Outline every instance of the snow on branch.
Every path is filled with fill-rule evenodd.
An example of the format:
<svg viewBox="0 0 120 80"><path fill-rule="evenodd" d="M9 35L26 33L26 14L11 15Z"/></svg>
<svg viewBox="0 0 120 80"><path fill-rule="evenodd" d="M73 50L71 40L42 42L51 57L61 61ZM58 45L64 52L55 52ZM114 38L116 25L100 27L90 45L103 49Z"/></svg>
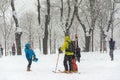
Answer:
<svg viewBox="0 0 120 80"><path fill-rule="evenodd" d="M86 31L86 36L90 36L89 31Z"/></svg>
<svg viewBox="0 0 120 80"><path fill-rule="evenodd" d="M23 30L19 27L16 27L16 33L19 33L19 35L22 31Z"/></svg>

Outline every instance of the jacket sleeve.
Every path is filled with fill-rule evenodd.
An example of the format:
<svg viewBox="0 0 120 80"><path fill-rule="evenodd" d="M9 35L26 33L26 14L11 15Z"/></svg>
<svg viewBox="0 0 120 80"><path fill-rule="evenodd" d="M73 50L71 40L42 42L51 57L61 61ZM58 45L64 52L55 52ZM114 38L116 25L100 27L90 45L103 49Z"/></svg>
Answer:
<svg viewBox="0 0 120 80"><path fill-rule="evenodd" d="M35 59L36 57L35 52L32 50L32 54Z"/></svg>
<svg viewBox="0 0 120 80"><path fill-rule="evenodd" d="M63 50L67 49L67 44L68 46L67 42L64 42L64 43L60 49L61 51L65 51Z"/></svg>
<svg viewBox="0 0 120 80"><path fill-rule="evenodd" d="M31 57L30 56L27 49L26 51L25 49L25 53L27 60Z"/></svg>

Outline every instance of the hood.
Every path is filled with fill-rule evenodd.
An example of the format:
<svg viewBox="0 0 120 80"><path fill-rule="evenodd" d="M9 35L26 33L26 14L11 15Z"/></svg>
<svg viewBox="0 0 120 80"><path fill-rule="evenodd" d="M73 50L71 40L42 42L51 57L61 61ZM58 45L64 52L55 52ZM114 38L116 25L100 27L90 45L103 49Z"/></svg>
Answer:
<svg viewBox="0 0 120 80"><path fill-rule="evenodd" d="M31 45L32 44L27 43L25 46L26 49L29 49Z"/></svg>
<svg viewBox="0 0 120 80"><path fill-rule="evenodd" d="M71 42L70 41L70 37L69 36L65 36L65 41Z"/></svg>
<svg viewBox="0 0 120 80"><path fill-rule="evenodd" d="M111 43L113 40L111 37L110 39Z"/></svg>

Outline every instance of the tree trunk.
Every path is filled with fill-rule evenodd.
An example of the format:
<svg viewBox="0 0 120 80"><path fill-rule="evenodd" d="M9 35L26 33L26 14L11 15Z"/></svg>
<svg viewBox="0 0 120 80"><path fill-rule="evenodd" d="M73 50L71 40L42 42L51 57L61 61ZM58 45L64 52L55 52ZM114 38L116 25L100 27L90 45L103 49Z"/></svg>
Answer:
<svg viewBox="0 0 120 80"><path fill-rule="evenodd" d="M106 36L107 36L103 30L103 34L102 32L103 36L102 34L103 38L102 36L103 40L103 52L106 51L107 53L106 41Z"/></svg>
<svg viewBox="0 0 120 80"><path fill-rule="evenodd" d="M65 31L66 29L65 34L65 36L69 36L70 34L69 29L70 29L69 25L70 17L71 9L70 4L70 0L67 0L68 10L68 12L65 25Z"/></svg>
<svg viewBox="0 0 120 80"><path fill-rule="evenodd" d="M88 35L86 35L86 31L87 33L86 28L84 24L83 24L79 16L78 11L78 4L77 6L78 0L75 0L75 3L73 15L71 19L71 24L70 22L69 29L71 26L73 21L75 16L76 16L76 17L83 29L85 36L85 51L88 52L89 52L90 44L91 37ZM91 30L90 28L90 32L89 30L88 34L90 34Z"/></svg>
<svg viewBox="0 0 120 80"><path fill-rule="evenodd" d="M91 50L94 51L93 47L94 49L94 33L95 21L95 7L94 9L95 4L95 0L89 0L90 4L90 9L91 21L91 30L92 28L91 34L92 32L91 39L92 37L91 42Z"/></svg>
<svg viewBox="0 0 120 80"><path fill-rule="evenodd" d="M41 9L40 11L41 7L40 0L37 0L38 6L37 6L38 18L38 23L40 28L41 22L41 13L40 15L41 11L40 13ZM39 35L39 49L41 52L41 40Z"/></svg>
<svg viewBox="0 0 120 80"><path fill-rule="evenodd" d="M63 0L61 0L61 6L60 10L61 14L60 16L60 20L62 23L63 15Z"/></svg>
<svg viewBox="0 0 120 80"><path fill-rule="evenodd" d="M45 29L43 41L43 54L46 54L44 55L48 54L48 23L49 25L48 19L48 15L45 15L45 22L46 20L45 25Z"/></svg>
<svg viewBox="0 0 120 80"><path fill-rule="evenodd" d="M90 36L85 36L85 51L88 52L89 52L90 46L90 38L91 40Z"/></svg>
<svg viewBox="0 0 120 80"><path fill-rule="evenodd" d="M70 16L71 10L70 4L70 0L67 0L68 8L68 12L65 25L66 29L66 31L69 31L68 27L69 25Z"/></svg>
<svg viewBox="0 0 120 80"><path fill-rule="evenodd" d="M91 48L93 53L94 49L94 30L92 30L92 38L91 36L92 40L91 38L92 42L91 40Z"/></svg>
<svg viewBox="0 0 120 80"><path fill-rule="evenodd" d="M100 33L100 52L102 52L103 48L102 47L103 43L102 39L103 41L102 37L102 33Z"/></svg>
<svg viewBox="0 0 120 80"><path fill-rule="evenodd" d="M56 37L54 40L54 47L53 52L56 53ZM55 34L54 32L54 36L57 36Z"/></svg>
<svg viewBox="0 0 120 80"><path fill-rule="evenodd" d="M47 15L45 15L45 29L43 41L43 54L46 54L44 55L48 54L48 28L50 21L50 0L47 0Z"/></svg>
<svg viewBox="0 0 120 80"><path fill-rule="evenodd" d="M41 1L37 0L38 4L37 8L38 14L38 20L39 26L41 24L41 20L40 9L41 7L40 2Z"/></svg>
<svg viewBox="0 0 120 80"><path fill-rule="evenodd" d="M4 25L4 31L5 29L4 37L5 43L4 41L5 47L5 56L7 56L7 34L6 25L5 16L5 12L3 12Z"/></svg>
<svg viewBox="0 0 120 80"><path fill-rule="evenodd" d="M90 43L91 37L90 38L91 29L88 31L86 31L86 27L85 26L82 22L79 16L78 11L78 5L77 7L78 0L74 0L76 1L76 3L74 7L74 11L77 18L77 19L82 27L84 32L85 38L85 51L88 52L89 52L90 47Z"/></svg>
<svg viewBox="0 0 120 80"><path fill-rule="evenodd" d="M72 17L70 21L71 11L70 0L67 0L67 4L68 8L67 16L65 24L65 29L64 33L65 31L65 36L69 36L70 34L70 32L69 31L72 25L74 19L74 15L75 15L74 13ZM63 15L63 0L61 0L61 6L60 10L61 14L60 12L61 16L60 14L60 20L62 23ZM63 22L62 25L63 27Z"/></svg>
<svg viewBox="0 0 120 80"><path fill-rule="evenodd" d="M13 18L15 22L16 26L16 30L15 37L17 50L17 55L22 55L21 50L21 38L22 32L19 32L18 30L19 26L18 21L15 10L14 1L15 0L11 0L11 5L13 13Z"/></svg>
<svg viewBox="0 0 120 80"><path fill-rule="evenodd" d="M41 39L39 35L39 49L41 52Z"/></svg>
<svg viewBox="0 0 120 80"><path fill-rule="evenodd" d="M23 33L15 33L15 37L17 50L17 55L22 55L21 48L21 34Z"/></svg>
<svg viewBox="0 0 120 80"><path fill-rule="evenodd" d="M100 30L100 52L102 52L106 51L107 53L106 42L106 36L108 36L104 33L106 32L104 31L102 26L101 26L99 26ZM101 25L102 25L102 21L101 20Z"/></svg>
<svg viewBox="0 0 120 80"><path fill-rule="evenodd" d="M52 35L50 30L50 54L52 54Z"/></svg>
<svg viewBox="0 0 120 80"><path fill-rule="evenodd" d="M108 23L108 26L107 33L109 30L111 26L111 38L113 38L113 31L114 23L114 19L115 7L115 0L113 0L112 5L112 11L110 15L110 19Z"/></svg>

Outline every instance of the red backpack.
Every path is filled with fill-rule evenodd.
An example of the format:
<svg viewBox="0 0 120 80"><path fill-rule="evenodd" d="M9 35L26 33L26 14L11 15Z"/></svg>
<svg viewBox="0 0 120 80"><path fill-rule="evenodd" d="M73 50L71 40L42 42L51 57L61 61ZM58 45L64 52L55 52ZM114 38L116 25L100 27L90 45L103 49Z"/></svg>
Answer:
<svg viewBox="0 0 120 80"><path fill-rule="evenodd" d="M71 61L72 63L72 71L74 72L78 72L78 66L77 66L75 58L74 57Z"/></svg>

